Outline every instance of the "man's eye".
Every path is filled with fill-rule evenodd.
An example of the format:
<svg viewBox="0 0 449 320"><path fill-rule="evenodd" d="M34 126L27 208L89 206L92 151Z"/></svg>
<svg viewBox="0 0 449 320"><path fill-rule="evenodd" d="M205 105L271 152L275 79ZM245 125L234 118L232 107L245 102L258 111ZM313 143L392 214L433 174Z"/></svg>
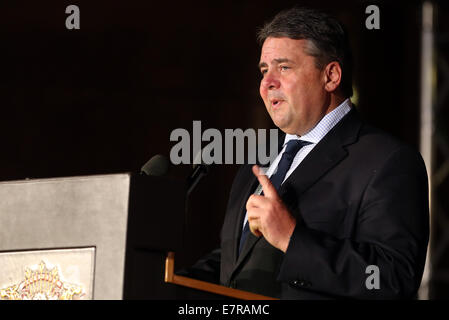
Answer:
<svg viewBox="0 0 449 320"><path fill-rule="evenodd" d="M262 76L263 76L268 72L266 71L268 70L264 69L260 71Z"/></svg>
<svg viewBox="0 0 449 320"><path fill-rule="evenodd" d="M284 71L290 69L290 67L286 66L282 66L280 67L281 69L282 70Z"/></svg>

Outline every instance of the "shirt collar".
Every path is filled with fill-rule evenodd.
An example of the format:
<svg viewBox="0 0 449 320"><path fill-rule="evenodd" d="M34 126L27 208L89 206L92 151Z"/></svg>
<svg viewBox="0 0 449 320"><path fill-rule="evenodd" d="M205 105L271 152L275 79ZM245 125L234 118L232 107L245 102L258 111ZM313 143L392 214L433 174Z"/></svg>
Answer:
<svg viewBox="0 0 449 320"><path fill-rule="evenodd" d="M293 139L299 139L310 142L313 144L317 144L342 118L351 110L351 101L348 97L346 100L342 102L339 106L326 115L308 132L302 136L294 135L290 134L286 134L284 141L284 146L289 141Z"/></svg>

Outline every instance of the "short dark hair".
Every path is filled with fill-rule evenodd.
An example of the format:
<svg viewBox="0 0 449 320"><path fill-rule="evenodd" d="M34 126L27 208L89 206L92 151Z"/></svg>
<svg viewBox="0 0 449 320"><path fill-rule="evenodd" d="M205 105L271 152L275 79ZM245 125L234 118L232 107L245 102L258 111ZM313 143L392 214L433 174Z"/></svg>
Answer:
<svg viewBox="0 0 449 320"><path fill-rule="evenodd" d="M315 57L315 61L317 68L321 69L330 62L335 61L339 62L342 70L341 90L344 95L351 97L353 93L352 86L352 55L346 30L340 22L331 16L323 12L309 8L299 7L293 7L293 8L282 11L260 29L257 36L259 43L262 46L265 40L269 37L279 38L286 37L293 39L303 39L308 40L308 45L306 49L306 54Z"/></svg>

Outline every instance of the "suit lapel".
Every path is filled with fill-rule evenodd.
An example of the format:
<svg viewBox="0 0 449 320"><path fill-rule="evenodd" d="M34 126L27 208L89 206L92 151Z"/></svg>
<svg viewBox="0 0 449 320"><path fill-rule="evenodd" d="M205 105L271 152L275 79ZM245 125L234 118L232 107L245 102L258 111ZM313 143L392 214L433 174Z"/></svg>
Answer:
<svg viewBox="0 0 449 320"><path fill-rule="evenodd" d="M346 146L353 143L357 140L359 131L362 123L357 116L354 108L322 139L280 187L279 194L286 204L290 207L297 207L298 197L308 189L347 156ZM289 189L294 189L295 192L289 192Z"/></svg>
<svg viewBox="0 0 449 320"><path fill-rule="evenodd" d="M246 184L242 190L241 196L238 204L237 209L239 213L237 217L237 221L235 221L234 233L233 240L234 238L233 249L233 256L234 262L237 260L238 254L239 243L241 234L243 227L243 222L246 212L246 204L247 200L252 192L257 186L257 180L255 176L251 175L248 179Z"/></svg>

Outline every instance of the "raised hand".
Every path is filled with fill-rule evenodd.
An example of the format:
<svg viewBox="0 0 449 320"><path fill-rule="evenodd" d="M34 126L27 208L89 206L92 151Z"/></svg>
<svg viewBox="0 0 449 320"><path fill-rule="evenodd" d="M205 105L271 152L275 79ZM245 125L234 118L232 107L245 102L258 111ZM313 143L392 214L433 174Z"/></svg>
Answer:
<svg viewBox="0 0 449 320"><path fill-rule="evenodd" d="M251 232L256 236L263 236L270 244L286 253L290 238L296 225L296 221L285 206L271 182L258 166L254 165L252 169L254 174L257 178L263 189L264 195L251 195L247 202L246 207L249 225Z"/></svg>

